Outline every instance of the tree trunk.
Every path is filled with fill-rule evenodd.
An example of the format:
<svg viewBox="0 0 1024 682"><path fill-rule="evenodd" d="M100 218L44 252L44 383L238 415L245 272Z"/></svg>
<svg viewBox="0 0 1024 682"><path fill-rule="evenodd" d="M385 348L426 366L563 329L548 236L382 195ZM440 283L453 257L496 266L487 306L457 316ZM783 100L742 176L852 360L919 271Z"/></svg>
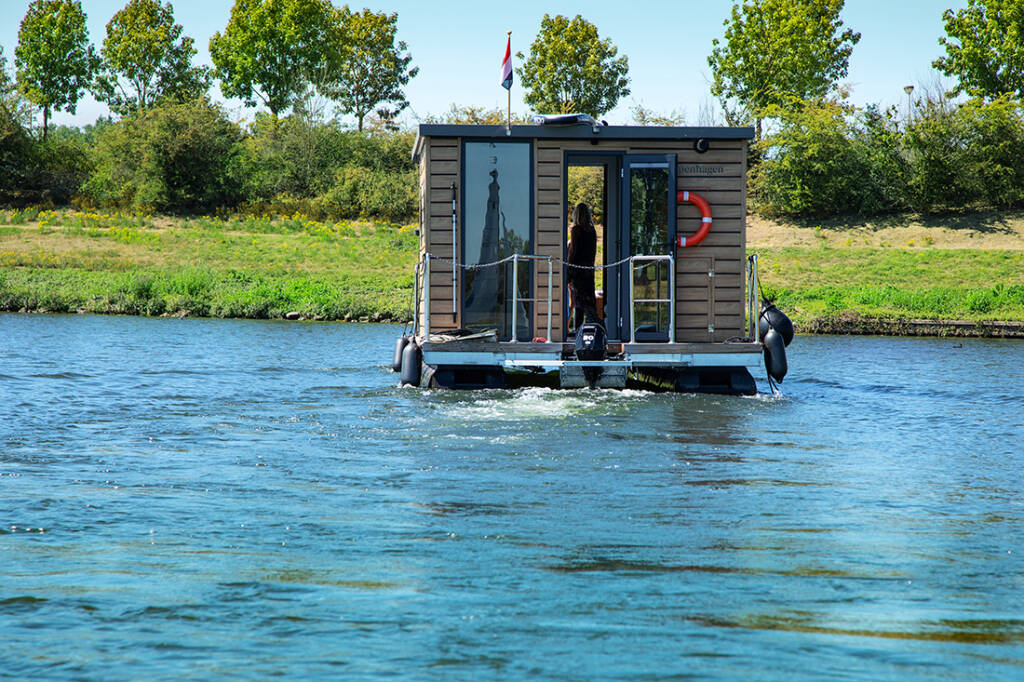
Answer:
<svg viewBox="0 0 1024 682"><path fill-rule="evenodd" d="M358 116L357 129L360 132L364 131L363 130L363 126L364 118L365 114L361 113L360 113L356 115Z"/></svg>
<svg viewBox="0 0 1024 682"><path fill-rule="evenodd" d="M47 137L48 128L49 110L49 105L44 105L43 110L43 141L45 141Z"/></svg>

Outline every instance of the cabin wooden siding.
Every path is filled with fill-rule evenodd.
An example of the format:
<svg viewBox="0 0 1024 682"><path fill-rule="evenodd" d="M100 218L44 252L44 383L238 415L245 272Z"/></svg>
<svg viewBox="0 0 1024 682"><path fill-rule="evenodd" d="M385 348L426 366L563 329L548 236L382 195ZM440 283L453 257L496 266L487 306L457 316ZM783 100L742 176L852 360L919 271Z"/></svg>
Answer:
<svg viewBox="0 0 1024 682"><path fill-rule="evenodd" d="M461 180L460 176L461 156L461 140L457 138L425 138L420 164L421 186L426 215L420 235L420 259L427 252L438 258L452 260L453 250L452 209L452 183L456 188L456 222L454 252L456 261L461 262ZM455 329L462 326L458 314L461 303L461 271L446 261L431 260L430 267L429 301L431 332ZM456 308L453 314L452 300L453 269L455 278ZM419 325L423 326L424 302L421 296Z"/></svg>
<svg viewBox="0 0 1024 682"><path fill-rule="evenodd" d="M744 334L745 323L746 193L746 140L711 140L710 151L698 155L690 141L668 143L663 141L647 142L641 140L601 141L596 146L588 140L535 140L535 200L536 204L535 253L562 259L570 208L563 205L564 161L566 152L601 152L635 154L676 154L676 189L696 191L709 202L714 220L711 232L697 247L675 248L676 264L676 342L719 342ZM553 287L552 337L560 340L563 334L562 303L563 290L562 268L556 264ZM693 204L680 204L677 209L677 235L692 235L700 228L702 216ZM535 278L535 298L547 299L547 271ZM543 330L546 323L546 309L542 303L535 313L535 329Z"/></svg>
<svg viewBox="0 0 1024 682"><path fill-rule="evenodd" d="M575 151L638 154L676 154L676 189L696 191L709 202L714 220L711 232L698 247L675 248L676 342L720 342L745 334L746 184L746 140L719 140L711 139L711 149L702 155L693 150L692 141L599 140L596 146L589 140L534 139L533 146L535 221L532 249L535 255L550 256L559 262L564 255L568 209L564 204L565 153ZM452 183L456 185L456 259L461 261L461 137L424 137L420 154L421 205L420 256L427 252L446 260L452 257ZM419 300L419 323L422 330L425 298L429 294L431 333L461 327L461 319L452 310L453 265L433 259L430 266L430 284ZM547 265L539 261L534 265L534 336L546 335L548 282ZM561 262L553 263L551 340L562 340L564 333L562 314L565 293ZM693 235L702 222L699 210L692 204L680 204L677 209L677 235ZM461 270L455 269L457 307L461 307Z"/></svg>

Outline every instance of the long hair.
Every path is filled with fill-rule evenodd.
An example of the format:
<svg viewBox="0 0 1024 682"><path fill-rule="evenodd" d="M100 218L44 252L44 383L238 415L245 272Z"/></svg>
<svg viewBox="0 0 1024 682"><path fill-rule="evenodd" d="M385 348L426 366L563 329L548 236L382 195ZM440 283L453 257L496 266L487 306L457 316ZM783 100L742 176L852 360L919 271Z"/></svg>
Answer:
<svg viewBox="0 0 1024 682"><path fill-rule="evenodd" d="M573 224L581 226L585 225L588 226L593 227L593 222L591 212L587 204L580 201L573 210L572 219Z"/></svg>

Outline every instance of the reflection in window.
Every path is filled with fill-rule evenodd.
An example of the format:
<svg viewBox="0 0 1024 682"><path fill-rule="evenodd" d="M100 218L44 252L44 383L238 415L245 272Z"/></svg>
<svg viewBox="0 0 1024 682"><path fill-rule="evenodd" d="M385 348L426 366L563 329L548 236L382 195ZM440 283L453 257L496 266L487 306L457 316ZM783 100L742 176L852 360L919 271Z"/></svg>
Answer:
<svg viewBox="0 0 1024 682"><path fill-rule="evenodd" d="M511 262L495 266L488 266L516 253L531 254L531 171L529 142L468 142L464 144L463 202L463 262L468 265L486 265L479 269L467 269L464 276L463 309L464 326L470 330L495 329L499 340L511 340L512 312L518 316L516 322L519 341L532 339L530 304L522 300L532 297L529 262L519 262L518 305L513 312L511 280L513 269Z"/></svg>

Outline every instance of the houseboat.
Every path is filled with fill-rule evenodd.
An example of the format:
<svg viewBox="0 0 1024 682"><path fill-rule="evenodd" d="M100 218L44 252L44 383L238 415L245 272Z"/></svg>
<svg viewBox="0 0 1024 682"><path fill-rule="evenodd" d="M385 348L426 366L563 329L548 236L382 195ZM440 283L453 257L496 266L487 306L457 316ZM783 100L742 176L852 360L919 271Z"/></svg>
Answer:
<svg viewBox="0 0 1024 682"><path fill-rule="evenodd" d="M397 340L393 365L403 384L456 389L500 388L537 384L565 388L634 386L689 392L756 394L755 374L765 371L780 382L785 373L785 346L776 328L789 323L777 310L766 316L758 296L756 258L746 256L746 151L754 131L747 127L608 126L584 116L537 117L532 125L420 125L413 153L419 169L419 261L416 266L413 332ZM576 330L567 282L569 234L574 206L588 199L599 242L594 266L597 318Z"/></svg>

